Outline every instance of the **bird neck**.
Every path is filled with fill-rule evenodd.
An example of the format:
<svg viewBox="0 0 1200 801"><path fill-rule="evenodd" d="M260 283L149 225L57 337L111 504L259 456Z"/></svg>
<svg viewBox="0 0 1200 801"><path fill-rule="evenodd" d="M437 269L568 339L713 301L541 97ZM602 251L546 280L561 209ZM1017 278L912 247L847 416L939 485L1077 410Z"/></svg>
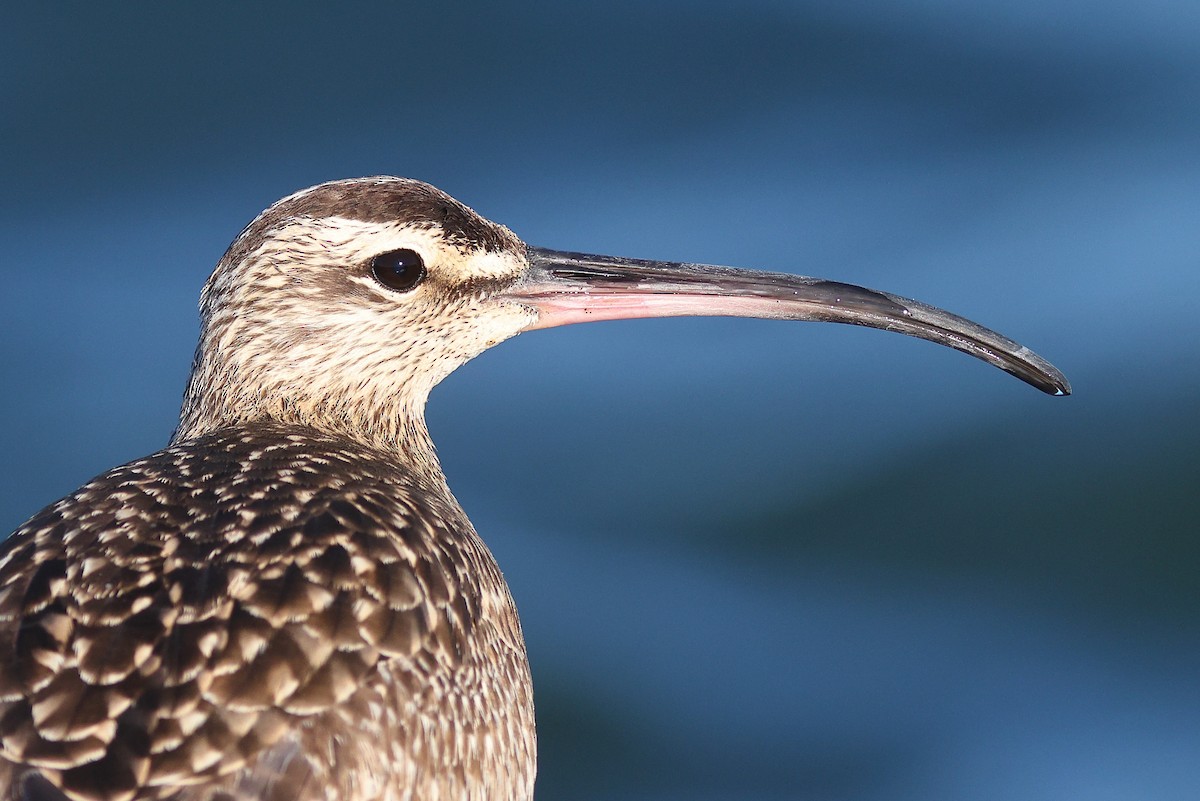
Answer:
<svg viewBox="0 0 1200 801"><path fill-rule="evenodd" d="M315 431L354 442L374 451L383 453L437 484L444 484L444 475L425 421L424 411L428 390L422 387L400 388L371 402L360 396L351 404L342 396L330 397L309 386L289 392L269 391L241 382L203 358L197 358L183 400L179 425L171 440L174 445L218 431L264 425Z"/></svg>

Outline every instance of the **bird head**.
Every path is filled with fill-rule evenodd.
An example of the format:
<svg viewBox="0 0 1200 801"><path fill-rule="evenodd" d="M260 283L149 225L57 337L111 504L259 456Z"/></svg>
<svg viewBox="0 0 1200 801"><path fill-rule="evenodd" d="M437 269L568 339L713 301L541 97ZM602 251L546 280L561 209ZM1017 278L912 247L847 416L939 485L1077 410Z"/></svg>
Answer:
<svg viewBox="0 0 1200 801"><path fill-rule="evenodd" d="M399 451L429 448L423 412L429 390L450 372L484 350L523 331L586 321L655 316L716 315L838 322L870 326L924 338L969 353L1007 371L1048 393L1069 394L1063 374L1025 347L958 316L912 300L843 283L791 275L713 266L617 258L535 248L428 184L401 178L376 177L328 182L294 194L270 206L237 237L206 284L201 298L201 334L176 440L259 420L312 426Z"/></svg>

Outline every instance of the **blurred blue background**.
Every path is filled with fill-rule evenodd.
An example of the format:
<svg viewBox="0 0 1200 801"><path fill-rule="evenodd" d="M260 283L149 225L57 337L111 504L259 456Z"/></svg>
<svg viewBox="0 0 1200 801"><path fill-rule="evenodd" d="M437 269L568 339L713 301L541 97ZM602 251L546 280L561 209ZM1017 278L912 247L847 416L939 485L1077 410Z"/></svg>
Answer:
<svg viewBox="0 0 1200 801"><path fill-rule="evenodd" d="M1193 2L745 1L734 3L312 4L16 4L0 30L0 383L0 526L8 530L97 472L160 447L172 431L197 329L195 298L208 272L241 227L274 199L322 179L383 173L426 179L540 246L791 271L864 284L941 305L1006 333L1050 358L1074 381L1075 397L1054 400L983 364L930 344L858 328L719 319L607 323L524 335L471 362L435 391L428 416L452 486L503 565L523 614L538 694L541 799L1193 799L1200 784L1200 358L1200 8Z"/></svg>

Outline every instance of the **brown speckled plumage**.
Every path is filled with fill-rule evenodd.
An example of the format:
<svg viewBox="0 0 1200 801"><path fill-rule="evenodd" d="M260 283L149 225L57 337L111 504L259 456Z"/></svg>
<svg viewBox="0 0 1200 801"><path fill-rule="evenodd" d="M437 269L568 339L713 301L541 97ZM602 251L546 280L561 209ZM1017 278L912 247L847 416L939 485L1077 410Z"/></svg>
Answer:
<svg viewBox="0 0 1200 801"><path fill-rule="evenodd" d="M368 276L370 257L412 232L448 265L505 246L519 252L519 240L432 187L413 181L382 178L337 182L296 194L267 210L236 239L204 291L201 339L179 429L170 448L104 474L29 520L0 549L0 783L10 799L348 801L419 799L529 799L535 774L535 741L530 678L518 618L501 572L445 484L422 420L425 395L436 380L490 343L464 312L443 324L472 294L443 291L396 298ZM445 286L472 275L450 275Z"/></svg>
<svg viewBox="0 0 1200 801"><path fill-rule="evenodd" d="M213 792L269 799L363 798L432 797L432 783L456 798L489 782L482 770L502 772L489 780L518 788L531 785L534 755L532 702L521 634L507 589L494 562L444 485L436 485L356 443L310 431L265 425L218 431L115 469L37 515L9 539L0 568L0 627L16 641L0 671L0 739L8 761L33 768L78 798L214 798Z"/></svg>

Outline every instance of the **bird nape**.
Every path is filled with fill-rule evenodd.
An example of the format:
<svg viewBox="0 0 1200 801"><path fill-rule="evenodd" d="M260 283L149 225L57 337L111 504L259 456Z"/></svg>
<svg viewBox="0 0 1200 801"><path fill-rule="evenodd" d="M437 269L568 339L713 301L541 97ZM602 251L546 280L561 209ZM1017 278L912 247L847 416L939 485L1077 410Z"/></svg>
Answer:
<svg viewBox="0 0 1200 801"><path fill-rule="evenodd" d="M203 289L201 333L177 431L166 449L111 470L33 516L0 549L0 784L11 799L357 801L412 798L529 799L535 776L534 714L525 648L513 601L496 563L448 489L424 424L424 407L430 388L469 358L522 331L591 320L678 315L728 315L851 323L911 334L972 354L1053 395L1070 393L1064 375L1031 351L962 317L905 298L832 281L780 274L559 252L532 247L440 191L416 180L377 177L330 182L293 194L269 207L236 238Z"/></svg>

